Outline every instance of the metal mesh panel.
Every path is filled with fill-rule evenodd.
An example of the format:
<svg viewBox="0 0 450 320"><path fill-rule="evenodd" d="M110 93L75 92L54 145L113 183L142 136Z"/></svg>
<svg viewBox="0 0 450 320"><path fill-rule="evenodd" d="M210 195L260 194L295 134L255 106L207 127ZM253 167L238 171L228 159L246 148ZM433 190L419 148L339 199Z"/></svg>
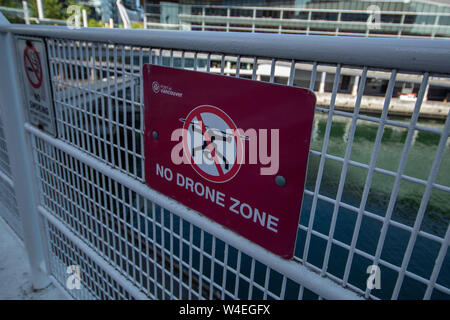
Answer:
<svg viewBox="0 0 450 320"><path fill-rule="evenodd" d="M147 200L140 195L39 139L35 137L34 144L42 190L42 202L45 208L60 220L70 230L95 249L97 253L117 269L128 279L150 298L167 299L243 299L318 298L317 296L289 279L190 223ZM62 245L54 239L55 227L49 228L51 251L59 260L53 263L52 272L57 272L56 276L64 279L65 267L82 263L86 258L77 258L81 253L65 252L71 245ZM82 265L80 269L88 275L92 273ZM63 267L58 267L61 260Z"/></svg>
<svg viewBox="0 0 450 320"><path fill-rule="evenodd" d="M6 141L4 134L3 125L1 117L0 118L0 202L2 206L0 210L0 214L8 223L15 231L20 237L23 235L21 219L18 211L14 188L11 174L11 170L9 162L8 151Z"/></svg>
<svg viewBox="0 0 450 320"><path fill-rule="evenodd" d="M17 204L14 189L12 189L10 185L4 180L0 178L0 206L1 204L0 212L0 216L3 217L19 236L21 238L23 234L22 227L22 221L17 208Z"/></svg>
<svg viewBox="0 0 450 320"><path fill-rule="evenodd" d="M100 267L87 255L71 241L55 226L48 221L45 221L45 225L47 234L49 251L49 263L53 277L59 282L62 287L66 288L66 282L68 278L67 268L70 266L78 266L80 269L80 288L74 288L66 291L75 298L84 300L99 299L132 299L132 296L122 287L104 270Z"/></svg>
<svg viewBox="0 0 450 320"><path fill-rule="evenodd" d="M106 161L116 167L136 178L143 180L143 151L143 101L140 91L140 65L142 65L142 50L138 51L134 48L116 46L112 47L101 43L83 43L72 41L48 40L50 68L54 86L54 100L57 112L58 135L61 139L85 150L91 154Z"/></svg>
<svg viewBox="0 0 450 320"><path fill-rule="evenodd" d="M400 70L377 70L367 66L353 67L300 61L236 56L223 54L105 44L98 42L47 39L58 126L58 138L82 150L138 180L144 181L143 134L143 93L141 73L144 62L283 84L309 87L319 93L322 100L317 106L311 145L308 173L294 259L319 273L370 298L449 298L450 279L445 271L450 262L447 252L450 236L447 207L439 208L450 191L448 145L450 122L447 114L445 124L422 123L418 117L425 111L423 100L429 81L437 76L428 74L402 74ZM223 243L223 260L218 257L218 240L148 201L119 184L47 145L43 141L35 140L41 179L43 204L56 215L145 292L154 298L272 297L303 296L303 290L297 283L293 295L287 288L288 278L275 276L266 268L260 284L256 281L255 261L250 258L250 273L247 277L241 269L243 254ZM396 95L397 87L408 79L419 84L417 100L411 103L409 117L396 119L396 110L402 103ZM390 285L378 290L366 289L367 265L379 265L384 278ZM373 80L380 77L386 79L384 92L374 99L366 93ZM348 74L358 77L355 94L350 96L344 89ZM380 106L377 114L367 114L371 98ZM410 163L414 156L423 164L419 169ZM389 136L398 136L396 145L389 146ZM228 261L235 250L236 268ZM325 92L321 92L321 76L325 76ZM280 285L281 291L269 287L273 281ZM300 73L307 75L305 79L295 77Z"/></svg>
<svg viewBox="0 0 450 320"><path fill-rule="evenodd" d="M3 125L1 117L0 118L0 170L4 173L9 177L11 177L11 171L9 163L9 159L8 155L7 146L4 134Z"/></svg>

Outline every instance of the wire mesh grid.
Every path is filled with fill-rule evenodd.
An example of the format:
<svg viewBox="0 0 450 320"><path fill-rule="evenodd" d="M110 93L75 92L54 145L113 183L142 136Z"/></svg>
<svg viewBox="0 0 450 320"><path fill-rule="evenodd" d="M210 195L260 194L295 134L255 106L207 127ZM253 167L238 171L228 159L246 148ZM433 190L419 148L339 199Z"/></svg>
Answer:
<svg viewBox="0 0 450 320"><path fill-rule="evenodd" d="M14 189L4 180L0 178L0 203L1 207L0 212L0 216L4 218L8 223L12 227L19 237L23 237L22 222L20 215L18 211L15 193Z"/></svg>
<svg viewBox="0 0 450 320"><path fill-rule="evenodd" d="M34 138L34 146L41 187L41 201L44 207L60 220L70 230L87 243L102 257L111 264L150 298L167 299L265 299L296 298L300 297L313 298L318 296L284 276L190 223L147 200L134 192L38 138ZM81 252L70 252L64 255L68 247L59 245L53 237L55 227L48 230L53 258L51 262L54 275L59 281L64 282L67 276L61 266L78 265L85 276L92 276L98 271L87 268L89 263L79 264L81 258L76 258Z"/></svg>
<svg viewBox="0 0 450 320"><path fill-rule="evenodd" d="M45 219L45 227L48 239L49 256L52 276L59 282L61 286L66 287L67 283L68 277L72 272L67 273L67 268L71 266L76 266L80 268L80 284L78 288L75 287L68 291L73 298L85 300L100 299L104 300L109 299L132 299L133 297L122 287L104 270L100 267L55 226L50 222Z"/></svg>
<svg viewBox="0 0 450 320"><path fill-rule="evenodd" d="M0 210L0 215L4 218L20 237L21 237L23 233L22 228L20 216L18 211L15 193L13 186L11 171L8 154L8 150L4 133L2 120L0 115L0 202L3 206L2 210Z"/></svg>
<svg viewBox="0 0 450 320"><path fill-rule="evenodd" d="M58 122L58 138L92 155L138 180L144 181L143 134L143 93L141 74L143 64L149 63L284 84L308 87L320 94L321 74L333 78L323 84L328 87L328 100L316 107L307 178L294 259L314 270L370 298L448 298L450 294L448 272L450 261L447 251L450 238L447 207L436 209L450 193L448 143L450 121L447 115L445 124L436 125L419 121L425 95L430 79L437 76L426 73L411 75L419 85L418 97L412 104L410 116L402 119L395 118L396 89L407 75L395 70L379 70L364 66L347 66L254 57L245 57L213 53L105 44L100 42L47 39L49 59ZM247 278L240 269L229 269L231 249L227 249L223 261L206 251L206 234L192 225L183 229L185 223L161 208L156 207L117 183L99 174L55 150L45 150L45 143L37 141L36 151L39 156L43 200L49 210L62 219L88 243L96 247L103 256L127 274L138 287L157 298L240 297L241 279L262 292L264 298L302 297L305 289L297 287L297 295L286 289L289 279L278 277L282 293L276 294L267 286L278 278L267 271L260 286L256 286L255 277L260 274L253 269ZM386 77L386 87L379 101L379 115L363 113L371 80L381 76ZM368 265L378 265L388 284L380 289L371 291L366 285ZM424 137L433 141L419 171L411 163L411 154L422 147L418 141ZM350 99L343 89L348 74L357 75L355 95ZM230 288L229 280L215 281L217 269L210 270L210 277L205 276L206 266L220 265L223 279L234 277L235 285ZM401 136L394 149L389 149L388 137L394 133ZM151 246L141 247L151 235L157 240ZM102 235L94 233L82 221L91 223ZM243 289L245 297L260 297L252 291ZM188 233L187 238L177 233L192 228L197 231ZM125 242L125 234L142 239ZM342 99L351 105L350 111L342 106ZM361 184L352 185L348 182L357 177ZM196 236L202 239L196 247L192 242ZM188 250L188 262L184 261L183 250ZM193 266L195 259L208 262ZM410 193L416 194L412 202L407 200ZM62 173L67 174L67 180L60 181ZM389 161L382 161L386 154L391 156ZM205 282L210 291L202 292ZM334 138L342 130L339 142ZM177 265L178 277L172 273ZM336 151L337 144L345 147ZM84 219L76 221L75 214Z"/></svg>
<svg viewBox="0 0 450 320"><path fill-rule="evenodd" d="M54 100L57 112L57 122L59 138L87 151L91 154L110 163L124 172L143 181L143 151L143 105L140 90L140 71L139 66L142 62L134 48L114 47L100 43L80 43L72 41L54 40L48 40L50 68L54 92Z"/></svg>
<svg viewBox="0 0 450 320"><path fill-rule="evenodd" d="M3 125L2 120L0 115L0 170L9 177L11 177L11 171L9 163L9 159L8 154L6 140L4 134Z"/></svg>

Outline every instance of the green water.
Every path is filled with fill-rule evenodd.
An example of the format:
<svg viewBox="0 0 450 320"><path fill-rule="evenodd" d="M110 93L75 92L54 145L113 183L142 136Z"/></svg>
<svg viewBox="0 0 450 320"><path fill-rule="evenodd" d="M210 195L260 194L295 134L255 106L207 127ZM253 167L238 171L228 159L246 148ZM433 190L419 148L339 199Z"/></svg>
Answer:
<svg viewBox="0 0 450 320"><path fill-rule="evenodd" d="M404 174L411 177L427 181L433 164L440 138L438 134L416 130L408 156ZM403 151L408 129L386 125L383 131L381 144L376 163L377 168L397 172ZM443 237L450 219L450 196L447 192L433 188L427 207L422 229L433 234ZM424 185L402 179L396 204L394 208L393 219L408 225L413 225L418 210L425 190ZM368 165L371 159L378 128L377 123L362 120L358 120L350 156L350 160ZM395 178L383 173L375 172L373 178L367 203L366 210L383 215L387 208ZM334 116L328 144L327 153L344 158L351 126L351 118ZM359 207L368 171L367 169L349 165L343 195L343 201L352 205ZM336 197L343 163L332 159L327 159L325 163L324 172L320 193L332 198ZM328 117L326 114L317 113L315 119L311 149L321 151ZM445 186L450 186L450 138L446 145L435 183ZM307 188L313 191L315 183L319 161L319 156L311 155L308 175ZM431 127L442 130L445 124L441 121L425 120L419 120L418 125ZM406 122L410 119L398 119L394 119Z"/></svg>
<svg viewBox="0 0 450 320"><path fill-rule="evenodd" d="M414 136L407 160L404 175L427 181L433 164L440 139L440 134L417 131ZM391 219L402 224L413 227L421 204L425 189L423 184L402 179ZM420 230L444 238L450 219L450 196L448 192L433 188L421 225ZM397 172L407 135L408 129L385 125L376 164L377 168ZM416 240L407 270L426 279L430 278L441 244L419 235ZM378 128L378 124L373 122L358 120L349 160L369 165L372 156ZM375 171L371 184L365 210L380 216L385 216L393 188L395 177ZM411 232L389 224L381 255L382 260L400 267L410 238ZM346 177L341 201L359 208L368 172L366 168L349 165ZM328 154L344 158L351 126L351 119L334 115L327 150ZM382 222L366 215L362 219L356 247L355 248L374 256L381 233ZM326 159L319 193L336 200L343 164L338 160ZM355 227L357 214L352 210L339 207L333 238L350 246ZM334 208L332 203L319 199L316 208L313 229L328 236ZM349 282L365 291L367 277L366 270L374 261L355 254L351 268ZM342 279L349 251L338 246L332 246L327 271ZM425 292L426 285L406 275L401 288L399 299L422 299ZM398 276L397 272L381 265L382 288L371 292L380 298L390 299ZM326 241L318 237L312 236L307 261L320 268L323 266ZM328 115L319 113L315 115L311 149L321 151ZM450 186L450 139L447 141L435 183L446 187ZM310 153L306 189L314 190L316 181L320 157ZM450 287L450 253L446 253L437 282L445 287ZM311 196L304 194L300 225L308 226L313 200ZM299 230L296 246L296 256L302 257L304 253L306 234L303 230ZM420 120L418 125L442 130L445 124L439 121ZM450 299L448 295L434 289L431 299ZM409 119L394 119L408 123Z"/></svg>

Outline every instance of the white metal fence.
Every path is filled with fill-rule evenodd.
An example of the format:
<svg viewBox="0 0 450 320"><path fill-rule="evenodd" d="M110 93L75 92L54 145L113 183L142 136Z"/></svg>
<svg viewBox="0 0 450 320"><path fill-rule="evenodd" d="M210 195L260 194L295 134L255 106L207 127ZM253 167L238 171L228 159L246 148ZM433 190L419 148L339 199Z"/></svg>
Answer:
<svg viewBox="0 0 450 320"><path fill-rule="evenodd" d="M0 189L0 204L3 217L7 220L9 224L16 232L20 236L22 236L22 223L18 212L14 189L14 183L12 179L10 166L9 162L8 151L6 140L4 134L3 125L1 117L0 118Z"/></svg>
<svg viewBox="0 0 450 320"><path fill-rule="evenodd" d="M431 77L449 78L450 43L442 40L376 39L274 35L255 35L231 33L105 30L71 30L61 27L39 27L3 25L0 29L2 48L9 65L1 69L2 112L23 123L16 127L10 124L6 129L6 145L23 143L31 168L31 177L21 176L16 162L10 179L16 184L27 181L33 185L27 189L15 187L19 209L23 217L24 237L34 272L47 274L54 283L73 298L130 299L250 299L429 298L450 298L448 249L450 237L448 212L444 212L436 228L430 228L430 204L439 205L439 199L447 200L450 190L448 177L450 117L443 124L435 125L418 123L421 104ZM209 72L216 66L222 74L228 60L236 65L236 77L244 76L243 66L253 66L252 78L256 80L256 65L263 60L271 64L270 82L276 82L275 72L280 64L290 64L290 76L287 85L294 85L298 64L310 65L310 88L314 90L322 66L335 68L331 104L317 107L307 178L294 259L286 261L149 188L144 183L142 65L150 63ZM50 136L23 120L20 88L16 72L14 35L28 35L44 38L46 43L58 132L57 138ZM421 83L413 114L407 121L389 117L389 107L397 77L401 72L417 75ZM390 74L382 111L379 116L359 114L360 103L364 97L368 71L384 71ZM342 80L340 73L348 67L361 75L353 112L336 110L335 103ZM424 132L436 141L424 172L408 172L409 156L417 137ZM401 147L394 150L394 163L389 169L376 162L383 154L387 128L402 131ZM406 218L397 216L399 196L407 192L410 184L418 188L419 200ZM65 288L67 278L66 267L77 264L81 269L81 290ZM370 290L366 285L367 269L370 264L380 266L382 288ZM386 181L385 207L375 211L369 204L380 195L373 190L375 181ZM347 121L343 152L335 152L332 138L338 128L337 120ZM349 197L348 182L356 170L364 173L358 200ZM371 127L376 129L362 151L354 147L361 136L361 128ZM6 155L19 152L1 147L1 181L8 177ZM363 161L353 155L359 152L367 152ZM337 183L331 187L326 184L336 175ZM29 222L33 217L40 221L31 226ZM24 212L25 202L34 208ZM425 260L430 263L427 267L419 268ZM435 198L435 191L444 196Z"/></svg>

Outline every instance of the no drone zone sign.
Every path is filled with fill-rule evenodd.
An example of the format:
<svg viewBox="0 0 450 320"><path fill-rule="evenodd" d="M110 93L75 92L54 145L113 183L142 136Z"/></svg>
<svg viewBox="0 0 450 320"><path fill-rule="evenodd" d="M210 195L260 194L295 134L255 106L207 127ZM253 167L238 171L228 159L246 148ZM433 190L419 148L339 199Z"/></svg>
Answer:
<svg viewBox="0 0 450 320"><path fill-rule="evenodd" d="M24 103L27 111L28 121L32 124L52 135L56 135L55 117L51 93L50 82L46 57L46 49L45 42L41 39L30 37L17 37L16 40L18 62L21 66L20 71L20 76L22 80L24 95Z"/></svg>
<svg viewBox="0 0 450 320"><path fill-rule="evenodd" d="M310 90L217 75L145 64L143 71L145 107L145 169L146 183L152 188L217 222L283 258L289 259L293 256L305 179L315 101L315 96Z"/></svg>

